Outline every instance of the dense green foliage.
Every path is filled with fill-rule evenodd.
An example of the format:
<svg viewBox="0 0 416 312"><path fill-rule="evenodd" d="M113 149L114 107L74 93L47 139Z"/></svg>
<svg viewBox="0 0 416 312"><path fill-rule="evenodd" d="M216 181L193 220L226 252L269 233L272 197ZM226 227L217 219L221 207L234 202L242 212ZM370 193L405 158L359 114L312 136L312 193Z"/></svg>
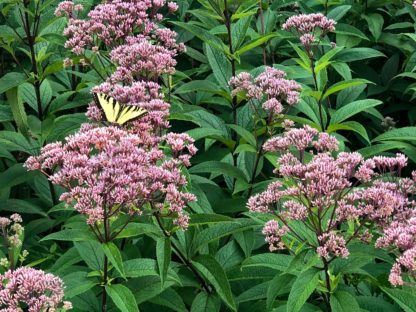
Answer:
<svg viewBox="0 0 416 312"><path fill-rule="evenodd" d="M416 166L416 109L414 105L416 70L416 11L409 1L383 0L308 0L304 1L214 0L176 0L180 10L165 19L162 24L178 33L177 41L185 43L187 50L177 57L176 73L159 78L166 101L171 104L169 120L172 132L187 132L194 140L199 152L191 159L192 167L182 169L188 180L187 191L197 196L197 201L188 203L189 227L186 231L178 230L171 221L150 215L136 216L113 241L102 245L94 238L82 215L58 200L64 188L52 184L41 172L25 170L23 164L29 156L38 155L42 146L59 141L76 132L87 119L85 115L88 103L92 101L91 88L103 82L111 62L102 65L96 58L89 66L83 66L83 60L64 47L67 18L54 16L58 0L0 0L0 210L3 217L16 212L22 215L25 228L23 246L29 253L23 264L50 272L62 278L65 284L66 299L72 302L75 311L103 311L101 298L104 288L109 297L107 311L274 311L279 312L340 311L416 311L416 290L410 286L391 287L388 276L397 254L356 242L350 245L349 259L338 259L330 264L332 292L328 295L324 275L317 268L316 258L310 257L307 246L297 245L296 249L270 253L261 231L266 217L248 213L247 202L250 196L263 191L273 180L278 154L263 151L262 144L270 137L283 132L280 119L270 126L264 118L253 118L253 109L243 95L232 96L229 80L244 70L258 76L267 64L281 70L302 86L300 103L289 108L283 118L335 135L341 143L340 151L359 151L365 158L402 152L409 158L409 169ZM325 38L311 60L299 43L299 38L281 27L288 17L301 13L322 13L337 22L336 30ZM103 258L109 261L109 277L102 286ZM86 12L97 4L94 0L80 0ZM64 58L72 58L72 66L64 67Z"/></svg>

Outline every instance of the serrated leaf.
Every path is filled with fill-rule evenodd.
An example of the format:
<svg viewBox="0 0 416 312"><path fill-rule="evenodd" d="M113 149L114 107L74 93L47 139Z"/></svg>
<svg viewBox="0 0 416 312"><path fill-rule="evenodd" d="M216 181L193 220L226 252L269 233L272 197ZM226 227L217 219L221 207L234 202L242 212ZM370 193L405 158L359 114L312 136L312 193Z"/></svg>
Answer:
<svg viewBox="0 0 416 312"><path fill-rule="evenodd" d="M373 141L381 141L400 140L398 141L404 140L415 141L416 139L416 127L402 127L404 128L399 128L390 130L376 137Z"/></svg>
<svg viewBox="0 0 416 312"><path fill-rule="evenodd" d="M19 130L24 136L28 137L28 123L27 116L25 110L24 105L18 93L18 88L16 87L10 89L6 91L6 96L13 115L13 119L14 119Z"/></svg>
<svg viewBox="0 0 416 312"><path fill-rule="evenodd" d="M204 293L206 292L200 292L195 298L192 304L191 308L191 312L218 312L220 307L219 303L214 296L215 295Z"/></svg>
<svg viewBox="0 0 416 312"><path fill-rule="evenodd" d="M287 308L286 312L299 312L310 296L315 290L319 283L319 275L320 271L316 269L312 268L305 271L301 272L295 281L293 285L290 293L288 299Z"/></svg>
<svg viewBox="0 0 416 312"><path fill-rule="evenodd" d="M268 311L272 310L273 306L273 304L277 296L281 294L284 289L288 287L294 278L294 276L289 274L277 274L271 281L267 290L267 298L266 302L267 310Z"/></svg>
<svg viewBox="0 0 416 312"><path fill-rule="evenodd" d="M200 255L194 259L193 263L198 270L206 277L214 287L216 291L220 297L232 311L237 311L236 305L234 299L229 282L226 275L224 271L218 262L212 256L208 255Z"/></svg>
<svg viewBox="0 0 416 312"><path fill-rule="evenodd" d="M327 89L323 96L323 98L325 98L332 94L333 94L349 87L356 86L364 84L368 84L373 83L365 79L361 79L358 78L354 79L343 81L336 83Z"/></svg>
<svg viewBox="0 0 416 312"><path fill-rule="evenodd" d="M165 283L170 263L171 259L171 242L169 238L167 237L162 237L157 240L156 245L156 254L158 266L161 282L162 288L164 284Z"/></svg>
<svg viewBox="0 0 416 312"><path fill-rule="evenodd" d="M412 312L416 311L416 296L415 294L408 291L403 290L399 289L393 289L384 287L380 287L384 293L385 293L392 299L406 312Z"/></svg>
<svg viewBox="0 0 416 312"><path fill-rule="evenodd" d="M109 261L116 269L120 274L121 276L125 278L125 274L122 257L120 252L118 248L114 243L110 242L107 243L102 245L103 250Z"/></svg>
<svg viewBox="0 0 416 312"><path fill-rule="evenodd" d="M196 165L191 168L190 168L189 172L194 174L197 173L208 173L219 174L232 177L248 182L244 173L239 169L230 164L218 161L207 161Z"/></svg>
<svg viewBox="0 0 416 312"><path fill-rule="evenodd" d="M114 303L116 307L120 309L120 311L125 312L138 312L139 310L134 296L130 289L125 286L118 284L113 285L105 285L105 289L107 293Z"/></svg>
<svg viewBox="0 0 416 312"><path fill-rule="evenodd" d="M246 141L246 142L255 147L257 144L256 140L253 134L249 131L242 127L238 125L232 124L227 124L227 128L228 127L232 129Z"/></svg>
<svg viewBox="0 0 416 312"><path fill-rule="evenodd" d="M220 238L231 234L249 229L257 225L252 220L246 219L241 219L238 221L228 222L224 222L217 224L215 224L199 232L196 236L193 242L193 250L196 251L203 245L214 241Z"/></svg>
<svg viewBox="0 0 416 312"><path fill-rule="evenodd" d="M0 94L1 94L15 87L16 87L25 82L26 78L26 76L22 73L13 72L9 72L0 78Z"/></svg>
<svg viewBox="0 0 416 312"><path fill-rule="evenodd" d="M334 114L332 114L330 122L332 124L338 124L353 116L370 108L383 104L383 102L379 100L371 99L366 99L364 100L359 100L355 101L343 106L337 110L336 110Z"/></svg>
<svg viewBox="0 0 416 312"><path fill-rule="evenodd" d="M357 302L353 296L347 292L343 291L336 291L335 293L331 294L330 301L332 312L361 312L361 310Z"/></svg>

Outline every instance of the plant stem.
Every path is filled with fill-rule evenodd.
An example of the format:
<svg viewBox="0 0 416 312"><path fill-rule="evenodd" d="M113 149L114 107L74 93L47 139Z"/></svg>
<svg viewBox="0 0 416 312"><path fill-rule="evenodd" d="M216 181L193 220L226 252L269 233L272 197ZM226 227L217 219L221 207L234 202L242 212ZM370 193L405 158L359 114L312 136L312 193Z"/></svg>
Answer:
<svg viewBox="0 0 416 312"><path fill-rule="evenodd" d="M196 269L193 265L191 261L187 258L175 244L172 240L170 240L172 247L178 256L181 261L188 267L197 279L201 285L205 290L207 293L211 293L211 290L208 284L198 271ZM171 237L170 233L167 232L160 218L160 215L156 212L155 211L154 215L159 226L163 233L166 238L170 238Z"/></svg>
<svg viewBox="0 0 416 312"><path fill-rule="evenodd" d="M323 268L325 275L326 286L328 291L329 292L324 295L324 299L327 306L329 312L331 312L330 297L331 288L329 272L328 271L328 266L329 268L328 262L325 257L322 257L323 263L324 268Z"/></svg>
<svg viewBox="0 0 416 312"><path fill-rule="evenodd" d="M38 26L40 22L40 16L37 9L34 16L33 28L33 32L32 34L31 26L28 13L30 1L28 0L24 0L23 3L25 10L24 15L24 19L22 15L21 15L24 28L27 38L27 42L30 52L32 71L34 75L34 86L38 112L38 117L41 121L43 118L42 106L41 97L41 91L40 93L41 82L39 78L39 73L37 63L36 61L35 42L37 35Z"/></svg>
<svg viewBox="0 0 416 312"><path fill-rule="evenodd" d="M310 66L312 73L313 78L315 87L315 90L318 91L318 84L317 77L315 71L315 67L313 58L308 50L308 54L310 61ZM322 101L322 95L321 95L318 102L319 115L321 127L321 131L324 131L325 129L324 121L323 120Z"/></svg>
<svg viewBox="0 0 416 312"><path fill-rule="evenodd" d="M103 284L102 303L102 312L106 312L107 310L107 295L105 287L106 283L107 285L108 273L108 260L107 256L104 256L104 264L103 271L104 269L103 278Z"/></svg>
<svg viewBox="0 0 416 312"><path fill-rule="evenodd" d="M255 180L258 166L263 153L263 144L261 144L260 149L257 151L256 156L255 163L251 177L249 182L250 184L250 186L248 190L248 194L247 197L250 197L252 193L253 189L253 185Z"/></svg>
<svg viewBox="0 0 416 312"><path fill-rule="evenodd" d="M102 302L101 309L102 307L102 312L106 312L107 310L107 293L105 287L107 285L108 279L108 259L106 255L104 257L103 274L102 285L103 289L102 298ZM107 243L111 240L110 236L109 215L109 209L104 208L104 221L103 219L104 227L104 241L101 243ZM105 203L103 207L106 207ZM104 200L104 204L105 202L107 200Z"/></svg>
<svg viewBox="0 0 416 312"><path fill-rule="evenodd" d="M234 53L232 36L231 27L231 16L229 11L228 8L227 0L224 0L224 7L225 25L227 30L229 46L230 60L232 72L232 76L236 76L236 68L235 59L232 57ZM234 95L232 98L233 121L234 124L237 124L237 99Z"/></svg>
<svg viewBox="0 0 416 312"><path fill-rule="evenodd" d="M265 27L263 10L262 5L262 0L259 0L259 15L261 26L261 35L265 36ZM263 64L266 65L267 65L267 61L266 46L268 45L264 44L262 45L263 55Z"/></svg>

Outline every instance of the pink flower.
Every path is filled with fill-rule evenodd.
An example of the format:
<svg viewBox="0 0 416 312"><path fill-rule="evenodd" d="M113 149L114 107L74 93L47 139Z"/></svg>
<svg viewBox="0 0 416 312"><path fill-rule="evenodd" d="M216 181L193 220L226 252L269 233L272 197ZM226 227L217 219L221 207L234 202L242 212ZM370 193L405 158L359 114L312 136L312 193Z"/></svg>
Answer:
<svg viewBox="0 0 416 312"><path fill-rule="evenodd" d="M229 82L233 89L232 94L236 95L241 92L243 92L247 94L248 99L264 100L262 107L272 116L281 114L283 110L282 102L289 105L296 105L299 101L299 95L300 85L294 81L285 79L286 75L283 71L275 69L271 67L266 67L265 71L262 73L255 79L247 72L243 72L232 78Z"/></svg>
<svg viewBox="0 0 416 312"><path fill-rule="evenodd" d="M317 249L317 253L322 257L329 259L331 255L344 258L348 257L349 253L348 249L346 247L346 243L344 239L340 236L336 235L333 231L329 233L325 233L318 237L320 246Z"/></svg>
<svg viewBox="0 0 416 312"><path fill-rule="evenodd" d="M282 236L286 234L288 232L288 228L286 226L280 227L277 221L274 220L270 220L265 224L262 232L265 236L266 238L265 239L268 244L269 242L269 251L273 251L281 249L285 249L284 244L281 240Z"/></svg>
<svg viewBox="0 0 416 312"><path fill-rule="evenodd" d="M140 214L148 203L166 202L171 212L182 215L182 210L188 202L196 198L180 190L186 183L186 179L181 173L179 167L183 162L178 154L178 159L166 159L161 150L156 146L147 147L140 136L115 127L98 128L88 126L85 130L67 138L65 143L48 145L44 147L40 156L30 158L27 162L29 169L38 168L45 169L56 168L56 172L48 178L54 183L64 187L68 190L62 194L61 200L73 206L78 212L87 216L89 225L103 220L105 214L109 216L115 216L121 212L131 214ZM182 147L193 153L196 151L191 139L185 135L182 139ZM183 158L187 166L189 158Z"/></svg>
<svg viewBox="0 0 416 312"><path fill-rule="evenodd" d="M61 279L51 274L31 268L26 267L22 267L12 271L8 271L0 276L0 307L8 311L21 311L21 305L26 305L29 312L54 311L60 307L67 311L73 306L68 302L61 302L64 296L63 283Z"/></svg>
<svg viewBox="0 0 416 312"><path fill-rule="evenodd" d="M177 4L173 2L169 2L168 5L169 12L171 12L172 13L177 11L179 7L178 6Z"/></svg>
<svg viewBox="0 0 416 312"><path fill-rule="evenodd" d="M326 17L320 13L315 13L313 14L302 14L293 16L288 19L281 27L285 30L293 30L301 34L312 34L317 30L315 29L320 29L322 33L321 36L323 36L329 32L334 32L336 23L335 21Z"/></svg>

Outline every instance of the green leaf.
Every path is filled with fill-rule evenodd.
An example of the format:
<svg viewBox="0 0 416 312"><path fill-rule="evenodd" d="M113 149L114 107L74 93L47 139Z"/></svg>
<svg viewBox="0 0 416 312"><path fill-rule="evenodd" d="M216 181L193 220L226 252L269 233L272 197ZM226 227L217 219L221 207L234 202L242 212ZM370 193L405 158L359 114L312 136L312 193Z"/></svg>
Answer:
<svg viewBox="0 0 416 312"><path fill-rule="evenodd" d="M320 72L320 71L324 69L331 64L330 60L338 53L344 49L343 47L337 47L335 48L330 50L326 53L315 63L315 67L314 69L316 74Z"/></svg>
<svg viewBox="0 0 416 312"><path fill-rule="evenodd" d="M333 94L349 87L356 86L364 84L368 84L373 83L365 79L361 79L358 78L354 79L339 82L333 85L327 89L323 96L323 98L325 98L332 94Z"/></svg>
<svg viewBox="0 0 416 312"><path fill-rule="evenodd" d="M192 304L191 308L191 312L215 312L219 311L220 305L219 306L218 301L212 294L208 294L204 292L200 292L195 298Z"/></svg>
<svg viewBox="0 0 416 312"><path fill-rule="evenodd" d="M292 47L296 52L300 58L300 59L296 61L307 71L310 73L312 73L311 69L310 65L311 66L310 62L311 62L307 54L296 45L290 42L289 42Z"/></svg>
<svg viewBox="0 0 416 312"><path fill-rule="evenodd" d="M134 296L130 289L124 286L119 284L113 285L106 285L105 290L114 303L116 307L120 309L120 311L125 312L138 312L139 310Z"/></svg>
<svg viewBox="0 0 416 312"><path fill-rule="evenodd" d="M6 96L12 112L14 120L15 120L17 127L22 134L27 137L28 137L28 123L27 116L25 110L24 105L18 93L18 88L16 87L10 89L6 91Z"/></svg>
<svg viewBox="0 0 416 312"><path fill-rule="evenodd" d="M294 276L289 274L277 274L271 281L267 290L267 302L266 300L267 311L268 311L272 310L274 301L275 301L276 297L284 292L285 288L286 288L290 285L294 278Z"/></svg>
<svg viewBox="0 0 416 312"><path fill-rule="evenodd" d="M382 297L362 296L357 296L356 299L359 304L361 308L371 312L371 311L384 312L402 312L402 311L399 307L394 305L389 302L385 301Z"/></svg>
<svg viewBox="0 0 416 312"><path fill-rule="evenodd" d="M74 133L80 128L81 124L87 121L87 119L84 113L74 113L76 114L65 115L58 117L54 120L54 125L47 138L48 143L49 142L62 141L69 135Z"/></svg>
<svg viewBox="0 0 416 312"><path fill-rule="evenodd" d="M196 141L200 139L209 137L218 138L222 137L223 139L223 131L216 129L212 128L208 128L202 127L204 128L198 128L192 129L186 132Z"/></svg>
<svg viewBox="0 0 416 312"><path fill-rule="evenodd" d="M170 263L171 259L171 243L170 238L166 237L162 237L157 240L156 249L156 254L158 266L161 282L162 288L164 284L165 283Z"/></svg>
<svg viewBox="0 0 416 312"><path fill-rule="evenodd" d="M255 138L253 134L244 128L238 125L232 124L227 124L227 128L228 127L232 129L239 135L248 143L253 146L256 147L257 143Z"/></svg>
<svg viewBox="0 0 416 312"><path fill-rule="evenodd" d="M375 141L400 140L398 141L404 140L415 141L416 139L416 127L405 127L401 128L393 129L382 134L373 139L373 143Z"/></svg>
<svg viewBox="0 0 416 312"><path fill-rule="evenodd" d="M11 89L16 87L25 82L26 78L26 76L22 73L13 72L9 72L2 77L0 79L0 94L1 94Z"/></svg>
<svg viewBox="0 0 416 312"><path fill-rule="evenodd" d="M214 287L216 291L221 298L227 305L232 311L237 311L230 285L228 281L227 277L223 269L217 261L212 256L208 255L200 255L192 262L195 266L209 281Z"/></svg>
<svg viewBox="0 0 416 312"><path fill-rule="evenodd" d="M161 234L161 233L160 229L156 226L151 224L141 223L130 223L117 235L116 239L125 238L129 238L139 236L145 234ZM115 231L119 231L116 228Z"/></svg>
<svg viewBox="0 0 416 312"><path fill-rule="evenodd" d="M255 255L243 261L242 267L265 267L273 269L280 271L285 271L291 263L293 256L283 254L279 254L265 253L261 254Z"/></svg>
<svg viewBox="0 0 416 312"><path fill-rule="evenodd" d="M370 140L368 136L367 131L365 127L359 123L354 121L347 121L347 122L331 125L328 126L327 131L329 133L335 132L339 130L347 130L356 132L358 134L370 144Z"/></svg>
<svg viewBox="0 0 416 312"><path fill-rule="evenodd" d="M224 53L218 50L214 49L211 46L207 45L205 47L207 57L215 78L223 89L228 90L230 85L228 83L231 78L232 74L231 64L228 59Z"/></svg>
<svg viewBox="0 0 416 312"><path fill-rule="evenodd" d="M354 297L352 295L345 291L336 291L335 293L331 294L330 301L332 312L361 312L361 310L357 302Z"/></svg>
<svg viewBox="0 0 416 312"><path fill-rule="evenodd" d="M85 272L73 272L63 277L63 279L65 287L65 298L72 298L86 292L86 291L90 289L96 285L99 285L94 280L90 279L87 278L87 273Z"/></svg>
<svg viewBox="0 0 416 312"><path fill-rule="evenodd" d="M195 252L204 245L214 241L220 238L231 234L249 229L256 225L252 220L246 219L239 219L241 220L230 222L222 222L209 227L199 232L196 236L193 242L193 248L194 252Z"/></svg>
<svg viewBox="0 0 416 312"><path fill-rule="evenodd" d="M319 283L319 275L320 271L313 268L308 269L308 270L301 272L295 281L293 285L290 293L288 298L287 307L287 312L299 312L304 304L305 304L307 300L317 287Z"/></svg>
<svg viewBox="0 0 416 312"><path fill-rule="evenodd" d="M203 28L200 27L190 22L186 23L182 22L172 22L172 24L176 25L186 30L201 40L208 45L219 51L225 51L225 46L221 41L221 40L213 35Z"/></svg>
<svg viewBox="0 0 416 312"><path fill-rule="evenodd" d="M17 199L8 199L0 202L0 211L11 211L16 213L42 215L40 216L48 217L47 213L43 211L41 206L37 205L36 203L25 200Z"/></svg>
<svg viewBox="0 0 416 312"><path fill-rule="evenodd" d="M258 38L251 41L235 52L235 55L240 56L245 53L265 43L271 39L277 37L278 35L277 33L273 33L273 34L264 35Z"/></svg>
<svg viewBox="0 0 416 312"><path fill-rule="evenodd" d="M365 15L363 16L367 22L369 27L369 29L376 41L377 42L380 37L382 33L383 28L384 20L382 15L377 13L371 13L373 14Z"/></svg>
<svg viewBox="0 0 416 312"><path fill-rule="evenodd" d="M50 234L41 239L41 241L53 240L62 241L73 241L71 242L82 241L93 240L94 238L91 233L86 230L74 229L64 229L64 230Z"/></svg>
<svg viewBox="0 0 416 312"><path fill-rule="evenodd" d="M84 261L88 266L91 269L95 271L99 271L103 270L104 258L104 252L102 247L100 243L95 241L82 241L80 242L75 242L74 244L79 254Z"/></svg>
<svg viewBox="0 0 416 312"><path fill-rule="evenodd" d="M118 248L114 243L110 242L109 243L103 244L102 245L103 250L108 259L112 265L113 265L123 278L126 278L125 274L122 257L120 252Z"/></svg>
<svg viewBox="0 0 416 312"><path fill-rule="evenodd" d="M331 116L331 120L330 123L332 124L336 124L340 123L353 116L368 109L382 104L383 102L379 100L371 99L366 99L364 100L359 100L355 101L343 106L339 109Z"/></svg>
<svg viewBox="0 0 416 312"><path fill-rule="evenodd" d="M239 169L230 164L218 161L207 161L196 165L191 168L190 168L189 172L194 174L197 173L206 173L219 174L232 177L248 182L244 173Z"/></svg>
<svg viewBox="0 0 416 312"><path fill-rule="evenodd" d="M332 19L336 21L339 21L342 17L346 15L351 8L353 6L349 5L337 5L328 13L327 18Z"/></svg>
<svg viewBox="0 0 416 312"><path fill-rule="evenodd" d="M243 18L242 18L232 25L231 30L232 39L233 47L233 51L235 51L239 49L245 38L249 27L253 17L252 16L248 16Z"/></svg>
<svg viewBox="0 0 416 312"><path fill-rule="evenodd" d="M156 260L152 259L144 258L137 258L139 259L134 259L128 260L123 263L124 270L127 277L136 278L146 276L158 276L157 268L157 264Z"/></svg>
<svg viewBox="0 0 416 312"><path fill-rule="evenodd" d="M4 171L0 173L0 189L7 188L18 185L25 182L29 181L33 179L37 173L38 172L28 172L27 169L22 166L22 164L15 164L9 168Z"/></svg>
<svg viewBox="0 0 416 312"><path fill-rule="evenodd" d="M352 48L346 49L337 54L335 58L337 61L346 62L360 61L371 58L382 57L386 57L384 54L377 50L370 48L364 48L360 47L358 48Z"/></svg>
<svg viewBox="0 0 416 312"><path fill-rule="evenodd" d="M357 28L351 25L347 24L338 23L336 26L336 28L335 32L338 34L339 34L356 37L361 39L368 40L369 40L366 35Z"/></svg>
<svg viewBox="0 0 416 312"><path fill-rule="evenodd" d="M169 308L176 312L189 312L189 311L186 307L184 302L180 295L172 288L167 288L166 290L154 297L149 300L152 303L154 303L160 306L164 306Z"/></svg>
<svg viewBox="0 0 416 312"><path fill-rule="evenodd" d="M406 312L412 312L416 311L416 296L414 293L404 290L398 289L394 289L383 287L381 287L382 291L385 293L392 299Z"/></svg>
<svg viewBox="0 0 416 312"><path fill-rule="evenodd" d="M270 281L268 281L263 283L255 285L252 287L246 290L242 293L236 298L237 303L240 304L245 302L258 300L265 299L267 295L266 294L268 288L270 283Z"/></svg>
<svg viewBox="0 0 416 312"><path fill-rule="evenodd" d="M192 92L205 92L222 95L225 93L219 89L217 84L207 80L194 80L183 84L176 89L174 93L179 94L186 94Z"/></svg>
<svg viewBox="0 0 416 312"><path fill-rule="evenodd" d="M224 215L218 214L202 214L198 213L200 214L192 214L189 222L189 226L193 226L200 225L216 223L225 222L232 222L235 220L232 218Z"/></svg>

